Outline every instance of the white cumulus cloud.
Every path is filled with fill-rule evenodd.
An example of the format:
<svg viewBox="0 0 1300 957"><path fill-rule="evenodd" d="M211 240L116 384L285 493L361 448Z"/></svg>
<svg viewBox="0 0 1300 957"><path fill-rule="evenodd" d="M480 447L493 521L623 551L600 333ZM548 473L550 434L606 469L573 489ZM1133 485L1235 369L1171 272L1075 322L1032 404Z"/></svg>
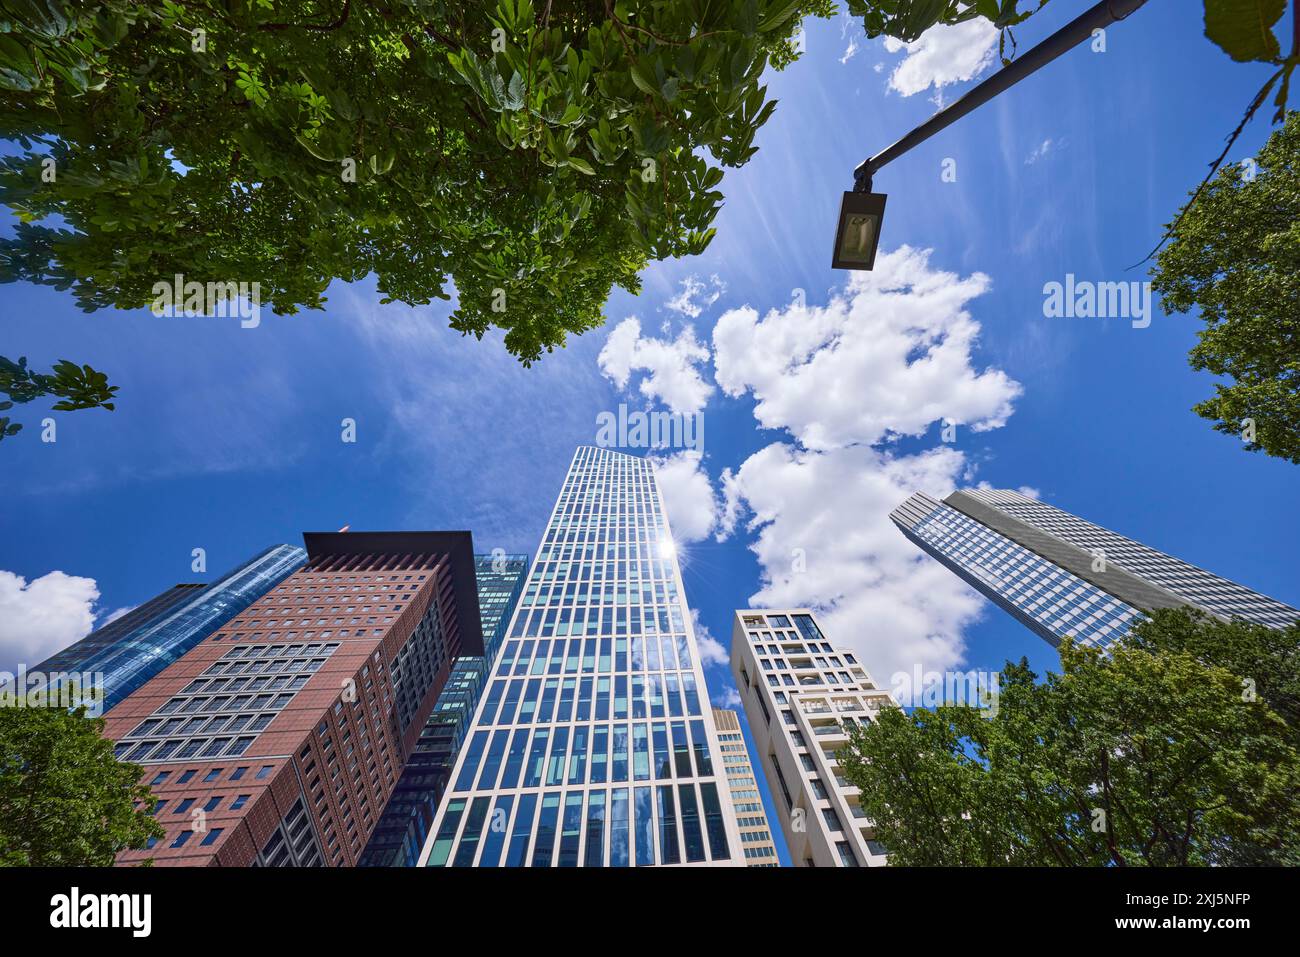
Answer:
<svg viewBox="0 0 1300 957"><path fill-rule="evenodd" d="M701 622L695 609L691 609L692 621L701 662L706 665L711 664L729 668L729 651L719 640L714 637L706 626Z"/></svg>
<svg viewBox="0 0 1300 957"><path fill-rule="evenodd" d="M723 709L738 710L742 705L742 698L734 684L727 684L721 688L711 701L712 705L717 708Z"/></svg>
<svg viewBox="0 0 1300 957"><path fill-rule="evenodd" d="M806 448L827 450L859 443L872 445L895 435L921 435L931 423L944 420L980 431L1003 426L1022 387L1000 370L976 370L971 361L980 326L965 309L969 302L989 289L989 279L980 272L964 277L930 268L928 251L905 247L878 255L875 271L855 274L845 291L823 307L796 302L761 319L750 307L727 311L714 327L715 379L726 394L737 397L749 391L757 401L755 416L763 427L788 429Z"/></svg>
<svg viewBox="0 0 1300 957"><path fill-rule="evenodd" d="M735 508L748 516L747 530L757 535L752 545L762 570L761 589L750 598L757 607L811 607L820 610L832 644L854 650L879 684L888 686L896 671L951 669L961 663L964 653L963 629L981 614L984 601L957 577L909 543L888 518L888 513L916 490L943 497L955 487L966 467L963 454L946 446L916 455L895 457L863 445L823 452L800 450L787 443L774 443L751 456L724 484Z"/></svg>
<svg viewBox="0 0 1300 957"><path fill-rule="evenodd" d="M620 389L626 389L635 373L641 373L638 390L648 398L660 400L675 413L689 415L698 412L706 405L715 387L703 378L699 367L708 361L710 354L707 346L698 340L692 327L685 326L675 339L642 336L640 319L629 317L617 325L610 333L598 357L598 363L602 373Z"/></svg>
<svg viewBox="0 0 1300 957"><path fill-rule="evenodd" d="M100 595L95 580L53 571L31 581L10 571L0 570L0 670L14 671L20 662L30 668L90 632L95 622L94 606Z"/></svg>
<svg viewBox="0 0 1300 957"><path fill-rule="evenodd" d="M910 96L932 87L937 90L941 87L971 80L994 63L999 32L988 20L978 18L955 25L938 24L925 31L916 41L906 42L886 37L885 46L889 53L906 52L905 58L895 67L888 80L888 87L904 96Z"/></svg>
<svg viewBox="0 0 1300 957"><path fill-rule="evenodd" d="M923 434L944 419L980 431L1005 425L1022 388L999 369L977 368L974 352L980 328L966 307L990 287L981 273L964 277L931 268L928 252L904 248L879 255L874 272L857 275L823 307L798 301L760 317L752 307L724 313L714 330L715 378L726 395L754 397L756 418L763 427L785 430L791 439L770 444L721 476L721 503L714 523L717 537L746 532L760 566L760 588L749 600L756 607L811 607L821 612L833 643L855 650L878 683L889 686L896 671L957 669L965 656L964 630L982 614L986 603L972 588L909 542L889 519L889 512L917 490L939 498L971 479L972 465L960 448L946 443L916 454L897 454L890 445L894 436Z"/></svg>
<svg viewBox="0 0 1300 957"><path fill-rule="evenodd" d="M657 484L663 497L669 523L675 540L680 544L703 540L713 531L719 519L720 503L703 465L701 452L694 450L685 450L665 457L652 457L651 461L655 470Z"/></svg>

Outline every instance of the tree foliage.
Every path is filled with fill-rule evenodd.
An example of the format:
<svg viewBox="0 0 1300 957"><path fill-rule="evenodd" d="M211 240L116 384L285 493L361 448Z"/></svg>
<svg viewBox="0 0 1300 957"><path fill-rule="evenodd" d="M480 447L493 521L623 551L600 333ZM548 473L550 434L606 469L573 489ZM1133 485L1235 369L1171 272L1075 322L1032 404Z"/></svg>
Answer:
<svg viewBox="0 0 1300 957"><path fill-rule="evenodd" d="M151 287L178 274L200 283L258 282L260 301L282 316L322 305L329 282L376 275L383 300L423 304L457 295L451 326L475 337L500 326L508 349L527 364L602 321L602 307L614 286L637 292L639 271L651 260L701 253L711 241L724 169L741 166L755 153L754 136L775 108L760 80L766 67L782 68L799 55L792 41L806 16L831 16L835 0L483 0L478 4L431 0L229 0L220 4L189 0L3 0L0 19L0 135L18 140L23 152L0 161L0 197L21 219L14 239L0 240L0 281L25 280L73 290L81 309L139 308L152 301ZM1019 0L848 0L869 34L914 39L930 25L986 17L1003 29L1024 20Z"/></svg>
<svg viewBox="0 0 1300 957"><path fill-rule="evenodd" d="M74 712L54 707L0 707L0 866L111 866L120 850L144 848L149 837L162 838L164 830L149 814L157 801L139 779L141 767L115 759L112 743L101 736L104 721L85 717L83 708Z"/></svg>
<svg viewBox="0 0 1300 957"><path fill-rule="evenodd" d="M1204 0L1204 35L1237 62L1269 64L1278 68L1262 90L1264 94L1280 81L1274 103L1276 110L1274 122L1281 122L1286 110L1291 76L1300 61L1300 27L1294 27L1296 42L1288 56L1283 56L1280 42L1274 31L1286 10L1287 0Z"/></svg>
<svg viewBox="0 0 1300 957"><path fill-rule="evenodd" d="M953 25L983 17L1000 30L999 46L1004 64L1009 62L1005 44L1010 36L1010 28L1023 22L1046 4L1049 0L1024 0L1027 9L1019 9L1022 0L846 0L851 15L862 19L868 37L888 36L907 42L914 41L936 24Z"/></svg>
<svg viewBox="0 0 1300 957"><path fill-rule="evenodd" d="M895 865L1025 865L1078 866L1266 864L1300 864L1300 757L1295 726L1288 726L1278 712L1295 713L1295 661L1300 625L1283 632L1174 612L1157 612L1107 655L1067 642L1061 649L1062 670L1040 682L1024 661L1005 666L995 714L964 706L884 711L869 727L852 727L850 742L838 755L846 779L861 789L863 806ZM1251 672L1248 683L1235 669Z"/></svg>
<svg viewBox="0 0 1300 957"><path fill-rule="evenodd" d="M1188 358L1193 368L1231 378L1230 384L1215 384L1215 394L1193 408L1224 434L1250 439L1249 425L1253 425L1253 439L1244 446L1300 464L1300 112L1292 111L1258 154L1253 165L1225 167L1178 216L1170 244L1163 249L1151 274L1166 313L1197 308L1204 325Z"/></svg>
<svg viewBox="0 0 1300 957"><path fill-rule="evenodd" d="M119 387L108 385L106 375L87 366L80 366L68 360L58 361L49 374L36 373L28 367L26 357L20 357L16 363L0 355L0 392L9 398L0 401L0 412L7 412L17 404L26 403L45 396L56 396L60 399L51 408L57 411L70 411L99 408L111 411L115 408L113 398ZM21 423L11 422L9 416L0 416L0 440L15 434L23 428Z"/></svg>
<svg viewBox="0 0 1300 957"><path fill-rule="evenodd" d="M0 242L0 280L20 279L72 289L82 309L143 307L157 281L260 282L260 300L281 315L321 306L330 281L376 275L384 300L420 304L457 295L451 326L479 338L493 325L504 328L507 348L526 363L597 324L612 286L638 290L638 272L649 260L700 253L712 238L724 168L741 166L755 153L754 136L776 107L759 80L766 66L794 59L790 39L805 14L830 14L830 0L725 0L721 2L489 0L479 4L437 0L177 2L6 0L0 32L0 133L23 147L0 166L0 197L20 218L15 238Z"/></svg>

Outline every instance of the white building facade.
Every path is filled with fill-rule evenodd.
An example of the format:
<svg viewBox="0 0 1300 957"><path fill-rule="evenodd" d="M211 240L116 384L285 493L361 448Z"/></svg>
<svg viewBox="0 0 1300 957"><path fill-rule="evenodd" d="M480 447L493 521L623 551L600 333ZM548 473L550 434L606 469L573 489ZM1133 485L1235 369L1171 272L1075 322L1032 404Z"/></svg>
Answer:
<svg viewBox="0 0 1300 957"><path fill-rule="evenodd" d="M754 770L744 738L740 716L734 710L713 708L713 714L720 744L721 758L738 820L743 856L747 867L780 867L777 851Z"/></svg>
<svg viewBox="0 0 1300 957"><path fill-rule="evenodd" d="M423 866L743 866L741 843L673 541L651 464L643 458L593 447L580 447L575 453L500 652L420 859Z"/></svg>
<svg viewBox="0 0 1300 957"><path fill-rule="evenodd" d="M756 750L763 767L793 866L840 867L885 866L886 855L860 805L860 792L843 778L834 753L848 742L847 726L870 723L882 708L896 705L888 691L877 686L853 653L831 646L810 609L749 610L735 612L730 654L732 668Z"/></svg>

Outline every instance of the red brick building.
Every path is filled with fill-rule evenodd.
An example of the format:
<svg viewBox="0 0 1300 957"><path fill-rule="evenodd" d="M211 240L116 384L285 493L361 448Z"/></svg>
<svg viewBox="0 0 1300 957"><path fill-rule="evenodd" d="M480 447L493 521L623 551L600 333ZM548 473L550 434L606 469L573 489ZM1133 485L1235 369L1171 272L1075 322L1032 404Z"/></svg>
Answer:
<svg viewBox="0 0 1300 957"><path fill-rule="evenodd" d="M349 532L304 534L309 562L106 714L106 730L120 758L140 763L159 805L154 814L168 833L148 849L121 853L117 863L129 866L151 857L157 865L290 866L351 866L363 850L457 656L483 654L471 535L467 532Z"/></svg>

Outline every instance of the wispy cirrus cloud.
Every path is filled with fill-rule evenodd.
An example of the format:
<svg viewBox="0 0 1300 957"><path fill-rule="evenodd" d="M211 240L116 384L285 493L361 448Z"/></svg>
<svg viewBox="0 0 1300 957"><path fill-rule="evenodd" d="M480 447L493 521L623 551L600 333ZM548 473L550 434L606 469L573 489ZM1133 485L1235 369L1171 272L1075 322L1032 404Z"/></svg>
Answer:
<svg viewBox="0 0 1300 957"><path fill-rule="evenodd" d="M698 318L703 312L717 302L726 291L726 283L715 273L704 279L694 275L688 276L680 280L678 293L664 303L665 308L692 319Z"/></svg>

